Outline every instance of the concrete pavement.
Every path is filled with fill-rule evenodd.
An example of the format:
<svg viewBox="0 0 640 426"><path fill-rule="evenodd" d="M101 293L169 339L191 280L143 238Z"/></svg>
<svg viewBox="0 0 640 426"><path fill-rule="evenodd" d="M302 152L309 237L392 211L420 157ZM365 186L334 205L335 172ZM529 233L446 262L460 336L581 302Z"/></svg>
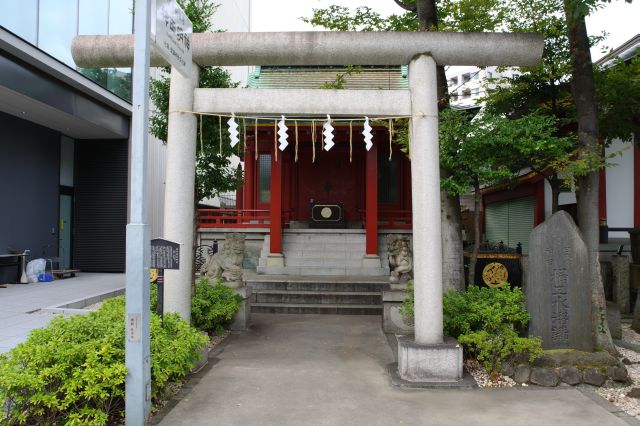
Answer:
<svg viewBox="0 0 640 426"><path fill-rule="evenodd" d="M403 390L392 387L385 367L395 360L380 327L380 316L299 315L253 314L250 332L233 335L210 355L209 365L189 381L178 397L153 420L162 425L375 425L554 425L609 425L640 424L616 409L589 390L582 392L574 388L549 389L525 388L502 390Z"/></svg>
<svg viewBox="0 0 640 426"><path fill-rule="evenodd" d="M0 288L0 353L6 352L27 338L30 330L45 326L56 315L38 311L47 307L59 305L70 301L114 290L125 286L125 275L112 273L78 273L76 277L45 283L15 284L6 284L6 288Z"/></svg>

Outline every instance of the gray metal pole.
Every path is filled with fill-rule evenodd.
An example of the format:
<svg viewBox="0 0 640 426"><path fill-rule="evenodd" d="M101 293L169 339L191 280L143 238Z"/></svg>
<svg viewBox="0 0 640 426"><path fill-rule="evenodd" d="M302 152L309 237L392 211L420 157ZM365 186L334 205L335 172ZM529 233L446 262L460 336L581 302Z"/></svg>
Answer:
<svg viewBox="0 0 640 426"><path fill-rule="evenodd" d="M125 385L125 418L127 426L141 426L145 424L150 411L151 387L150 360L150 294L149 275L150 253L150 234L149 227L146 223L147 215L146 179L147 173L148 118L149 106L148 96L150 53L150 34L151 0L136 0L135 5L134 28L135 36L133 77L133 96L130 169L130 221L127 226L126 275L126 366L128 370Z"/></svg>

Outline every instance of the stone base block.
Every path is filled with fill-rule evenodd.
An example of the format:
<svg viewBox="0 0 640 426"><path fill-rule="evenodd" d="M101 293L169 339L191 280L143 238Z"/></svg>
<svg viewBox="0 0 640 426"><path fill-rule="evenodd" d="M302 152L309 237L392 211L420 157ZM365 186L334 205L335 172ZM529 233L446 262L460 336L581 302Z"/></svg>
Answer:
<svg viewBox="0 0 640 426"><path fill-rule="evenodd" d="M399 312L403 300L408 296L406 292L401 290L394 290L390 291L382 291L383 308L382 325L384 333L402 334L413 333L413 321L406 318Z"/></svg>
<svg viewBox="0 0 640 426"><path fill-rule="evenodd" d="M454 338L446 338L444 342L440 344L424 345L416 343L411 336L397 336L398 342L398 373L402 379L411 382L457 382L462 380L463 376L463 349Z"/></svg>
<svg viewBox="0 0 640 426"><path fill-rule="evenodd" d="M251 303L250 299L252 291L250 287L245 287L234 289L234 293L240 295L242 298L239 311L234 315L232 323L230 326L230 330L235 331L247 331L250 325Z"/></svg>
<svg viewBox="0 0 640 426"><path fill-rule="evenodd" d="M285 266L284 261L284 255L279 253L270 253L269 255L268 253L266 265L268 267L281 267L283 268Z"/></svg>
<svg viewBox="0 0 640 426"><path fill-rule="evenodd" d="M380 256L376 255L365 255L362 260L362 267L365 268L381 268L381 261Z"/></svg>

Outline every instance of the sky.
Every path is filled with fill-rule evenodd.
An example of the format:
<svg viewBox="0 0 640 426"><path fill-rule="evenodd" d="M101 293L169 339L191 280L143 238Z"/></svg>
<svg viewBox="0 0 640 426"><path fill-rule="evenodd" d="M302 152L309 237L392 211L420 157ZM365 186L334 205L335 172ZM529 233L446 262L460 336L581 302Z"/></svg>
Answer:
<svg viewBox="0 0 640 426"><path fill-rule="evenodd" d="M303 16L308 17L312 15L312 8L323 8L336 4L353 8L365 4L384 15L403 12L401 8L396 5L393 0L252 0L252 17L251 30L256 32L265 31L304 31L321 30L303 22L299 18ZM601 57L603 48L613 48L617 47L640 32L640 0L635 0L632 4L628 4L622 0L613 0L610 4L599 10L587 19L587 27L590 35L598 34L603 30L611 34L603 46L597 46L592 49L592 56L594 61Z"/></svg>

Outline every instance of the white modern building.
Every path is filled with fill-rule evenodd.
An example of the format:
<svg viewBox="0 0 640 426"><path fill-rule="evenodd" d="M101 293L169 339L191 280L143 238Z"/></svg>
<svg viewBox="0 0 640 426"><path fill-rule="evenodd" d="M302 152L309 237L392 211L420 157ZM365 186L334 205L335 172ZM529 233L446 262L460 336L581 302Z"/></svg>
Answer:
<svg viewBox="0 0 640 426"><path fill-rule="evenodd" d="M446 69L447 83L449 91L451 105L455 107L464 109L479 106L480 99L486 95L487 88L495 88L499 83L500 79L516 77L519 73L511 69L500 70L496 67L491 67L481 68L470 66L453 66Z"/></svg>

